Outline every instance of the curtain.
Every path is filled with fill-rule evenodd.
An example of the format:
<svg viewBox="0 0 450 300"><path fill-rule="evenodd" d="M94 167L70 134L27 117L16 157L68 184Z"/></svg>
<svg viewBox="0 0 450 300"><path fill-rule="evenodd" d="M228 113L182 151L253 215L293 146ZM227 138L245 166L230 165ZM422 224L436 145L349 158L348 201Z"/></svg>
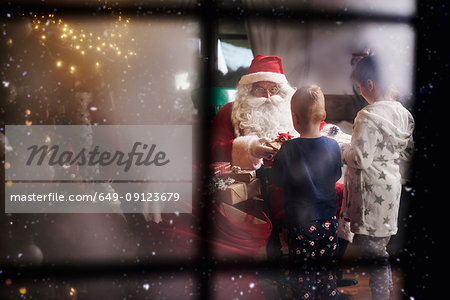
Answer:
<svg viewBox="0 0 450 300"><path fill-rule="evenodd" d="M247 19L246 24L246 28L251 48L254 56L259 54L280 56L282 58L284 70L289 82L295 87L302 82L308 77L310 65L310 49L311 29L309 26L296 23L295 26L286 22L251 19Z"/></svg>
<svg viewBox="0 0 450 300"><path fill-rule="evenodd" d="M406 23L391 23L387 22L319 20L295 18L262 18L254 15L246 19L246 29L253 55L276 55L282 58L285 73L290 85L298 87L308 84L318 84L326 94L353 95L351 82L349 78L352 68L350 64L351 54L367 47L372 49L385 61L383 75L388 77L394 87L403 95L412 95L413 85L415 34L413 29ZM276 12L281 7L264 0L242 0L248 10L262 9ZM294 1L285 1L284 7L293 7L310 10L318 10L321 6L301 4ZM324 11L330 14L336 11L335 7ZM354 2L350 10L357 10ZM384 12L380 7L373 11ZM402 16L402 9L395 13ZM404 10L409 12L409 8L405 6Z"/></svg>

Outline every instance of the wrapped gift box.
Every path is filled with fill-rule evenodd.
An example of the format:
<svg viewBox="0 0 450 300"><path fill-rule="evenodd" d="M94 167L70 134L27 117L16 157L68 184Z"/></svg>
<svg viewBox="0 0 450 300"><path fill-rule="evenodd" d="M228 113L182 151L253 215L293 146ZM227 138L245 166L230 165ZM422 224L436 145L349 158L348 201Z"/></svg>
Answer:
<svg viewBox="0 0 450 300"><path fill-rule="evenodd" d="M221 202L223 203L220 203L219 208L221 209L225 216L236 222L244 222L254 224L264 224L268 223L264 220L256 217L238 209L226 203Z"/></svg>
<svg viewBox="0 0 450 300"><path fill-rule="evenodd" d="M241 182L236 182L226 186L228 187L224 190L217 190L216 193L218 199L222 202L229 203L227 204L233 205L243 201L247 200L247 186L245 183Z"/></svg>
<svg viewBox="0 0 450 300"><path fill-rule="evenodd" d="M226 178L233 178L234 180L248 183L255 179L256 177L256 171L254 170L237 170L239 171L234 171L223 173L223 177Z"/></svg>
<svg viewBox="0 0 450 300"><path fill-rule="evenodd" d="M225 190L220 190L219 188L216 192L216 195L219 201L227 203L233 205L252 198L261 194L261 187L260 180L257 178L248 183L242 182L237 181L227 186Z"/></svg>
<svg viewBox="0 0 450 300"><path fill-rule="evenodd" d="M231 170L231 163L229 162L215 162L208 165L209 168L212 176L218 177L222 175L223 173L230 172Z"/></svg>
<svg viewBox="0 0 450 300"><path fill-rule="evenodd" d="M278 137L274 140L270 142L269 142L265 144L273 148L274 150L279 151L283 143L288 140L294 137L295 136L291 136L288 131L287 133L278 133Z"/></svg>

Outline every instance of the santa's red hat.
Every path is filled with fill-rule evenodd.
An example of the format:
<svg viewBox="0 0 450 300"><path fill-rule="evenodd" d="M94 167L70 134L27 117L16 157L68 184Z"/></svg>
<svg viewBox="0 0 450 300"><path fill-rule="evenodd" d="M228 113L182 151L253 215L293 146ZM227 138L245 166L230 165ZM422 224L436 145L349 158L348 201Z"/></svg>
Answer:
<svg viewBox="0 0 450 300"><path fill-rule="evenodd" d="M277 83L288 83L283 69L281 58L277 56L269 56L257 55L253 60L248 70L247 74L242 76L238 84L249 84L261 81L269 81Z"/></svg>

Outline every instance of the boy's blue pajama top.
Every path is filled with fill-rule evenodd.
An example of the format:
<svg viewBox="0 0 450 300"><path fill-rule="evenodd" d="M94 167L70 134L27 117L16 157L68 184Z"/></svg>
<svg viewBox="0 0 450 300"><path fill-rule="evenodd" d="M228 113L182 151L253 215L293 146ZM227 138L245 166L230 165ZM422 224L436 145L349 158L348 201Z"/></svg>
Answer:
<svg viewBox="0 0 450 300"><path fill-rule="evenodd" d="M274 184L283 187L283 203L286 213L286 223L299 224L331 217L336 215L338 206L335 185L341 176L341 157L339 145L336 141L326 137L320 137L316 138L297 138L284 142L281 148L274 159L272 170L271 178Z"/></svg>

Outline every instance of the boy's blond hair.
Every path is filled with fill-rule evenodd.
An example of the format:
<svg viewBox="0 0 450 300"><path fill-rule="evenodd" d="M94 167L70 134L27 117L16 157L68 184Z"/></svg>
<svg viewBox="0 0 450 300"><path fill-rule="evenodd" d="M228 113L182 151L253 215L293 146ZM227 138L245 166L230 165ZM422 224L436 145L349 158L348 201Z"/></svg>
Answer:
<svg viewBox="0 0 450 300"><path fill-rule="evenodd" d="M296 91L292 98L291 103L291 111L297 115L300 124L319 123L323 120L325 112L325 100L324 95L320 87L316 85L308 85L300 88Z"/></svg>

